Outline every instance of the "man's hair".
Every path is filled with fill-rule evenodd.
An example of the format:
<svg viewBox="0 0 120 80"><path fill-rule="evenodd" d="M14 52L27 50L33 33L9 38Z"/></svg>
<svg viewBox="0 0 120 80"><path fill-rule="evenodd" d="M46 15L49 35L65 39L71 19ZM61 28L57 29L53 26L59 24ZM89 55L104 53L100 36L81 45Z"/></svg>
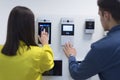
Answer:
<svg viewBox="0 0 120 80"><path fill-rule="evenodd" d="M100 10L102 11L106 11L110 12L113 18L116 22L119 22L120 20L120 0L98 0L97 4L98 4Z"/></svg>
<svg viewBox="0 0 120 80"><path fill-rule="evenodd" d="M6 55L11 56L16 55L16 53L19 47L20 41L24 42L28 47L29 49L31 44L32 45L36 46L34 34L35 34L34 31L35 33L34 28L35 28L34 25L34 16L33 12L29 9L25 7L21 6L17 6L15 7L14 7L10 13L8 20L7 31L7 35L6 42L2 50L2 53Z"/></svg>

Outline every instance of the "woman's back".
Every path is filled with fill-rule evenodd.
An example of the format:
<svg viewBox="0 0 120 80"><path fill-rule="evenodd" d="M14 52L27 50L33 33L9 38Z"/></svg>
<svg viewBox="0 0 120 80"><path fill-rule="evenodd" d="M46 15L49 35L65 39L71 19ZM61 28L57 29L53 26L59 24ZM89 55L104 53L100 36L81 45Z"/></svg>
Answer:
<svg viewBox="0 0 120 80"><path fill-rule="evenodd" d="M28 49L26 45L22 42L20 42L20 45L18 50L17 51L17 55L15 56L7 56L1 53L1 51L3 47L4 46L0 46L0 80L41 80L42 78L41 79L41 74L45 71L50 69L54 66L53 57L53 53L49 45L45 45L42 47L41 48L37 46L30 46L30 49Z"/></svg>

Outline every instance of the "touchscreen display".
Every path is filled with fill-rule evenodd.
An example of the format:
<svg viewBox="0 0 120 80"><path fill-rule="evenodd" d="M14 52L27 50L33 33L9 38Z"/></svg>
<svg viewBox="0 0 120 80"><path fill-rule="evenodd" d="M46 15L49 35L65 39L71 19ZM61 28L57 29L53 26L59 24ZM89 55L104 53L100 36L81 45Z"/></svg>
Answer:
<svg viewBox="0 0 120 80"><path fill-rule="evenodd" d="M73 25L63 25L63 31L73 31Z"/></svg>
<svg viewBox="0 0 120 80"><path fill-rule="evenodd" d="M47 31L49 35L49 44L51 44L51 23L44 23L40 22L39 24L38 22L38 35L42 36L41 35L41 30L42 32L45 28L46 33ZM38 39L38 43L41 43L39 41Z"/></svg>
<svg viewBox="0 0 120 80"><path fill-rule="evenodd" d="M61 27L61 35L68 35L69 36L74 35L74 24L62 24Z"/></svg>
<svg viewBox="0 0 120 80"><path fill-rule="evenodd" d="M94 29L94 21L86 21L86 29Z"/></svg>

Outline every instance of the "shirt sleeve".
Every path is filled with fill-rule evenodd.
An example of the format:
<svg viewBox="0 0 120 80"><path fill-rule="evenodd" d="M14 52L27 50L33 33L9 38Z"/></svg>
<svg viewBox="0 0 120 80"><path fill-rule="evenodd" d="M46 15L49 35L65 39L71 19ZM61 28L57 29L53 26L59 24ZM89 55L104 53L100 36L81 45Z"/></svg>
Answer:
<svg viewBox="0 0 120 80"><path fill-rule="evenodd" d="M104 48L94 46L93 44L91 47L91 49L88 53L84 60L83 61L82 60L80 64L77 62L75 57L74 56L70 56L69 59L69 70L72 78L76 80L84 80L90 77L95 75L96 74L100 72L106 68L108 67L107 64L108 62L109 64L111 57L112 59L111 54L109 54L109 58L108 55L106 53L111 53L110 51L112 50L109 50L103 47Z"/></svg>
<svg viewBox="0 0 120 80"><path fill-rule="evenodd" d="M40 62L40 72L42 73L49 70L53 68L54 64L54 59L53 52L50 46L48 45L44 45L42 49L41 57Z"/></svg>

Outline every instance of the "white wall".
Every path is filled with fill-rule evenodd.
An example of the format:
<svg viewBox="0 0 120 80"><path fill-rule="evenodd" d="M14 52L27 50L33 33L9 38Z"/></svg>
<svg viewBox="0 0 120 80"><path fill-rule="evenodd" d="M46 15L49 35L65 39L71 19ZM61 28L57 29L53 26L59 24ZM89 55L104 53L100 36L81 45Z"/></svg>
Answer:
<svg viewBox="0 0 120 80"><path fill-rule="evenodd" d="M85 56L89 50L90 48L90 44L101 38L103 35L103 30L101 26L101 24L99 20L97 4L97 0L0 0L0 11L1 9L0 16L0 21L1 19L0 26L0 44L4 44L6 37L7 21L9 13L13 7L19 5L26 6L32 10L35 15L35 18L42 17L48 18L52 20L52 42L51 46L53 49L55 54L55 59L62 59L63 61L63 76L61 77L44 77L44 80L56 80L56 78L59 80L71 80L71 78L69 74L67 62L67 59L63 53L62 48L60 45L60 28L59 23L61 18L64 17L69 17L74 19L75 23L75 31L74 46L77 50L77 60L83 60ZM95 19L95 31L93 35L85 35L83 30L84 28L84 23L85 19L88 19L91 18ZM96 77L93 77L89 80L99 80L98 77L94 76Z"/></svg>

